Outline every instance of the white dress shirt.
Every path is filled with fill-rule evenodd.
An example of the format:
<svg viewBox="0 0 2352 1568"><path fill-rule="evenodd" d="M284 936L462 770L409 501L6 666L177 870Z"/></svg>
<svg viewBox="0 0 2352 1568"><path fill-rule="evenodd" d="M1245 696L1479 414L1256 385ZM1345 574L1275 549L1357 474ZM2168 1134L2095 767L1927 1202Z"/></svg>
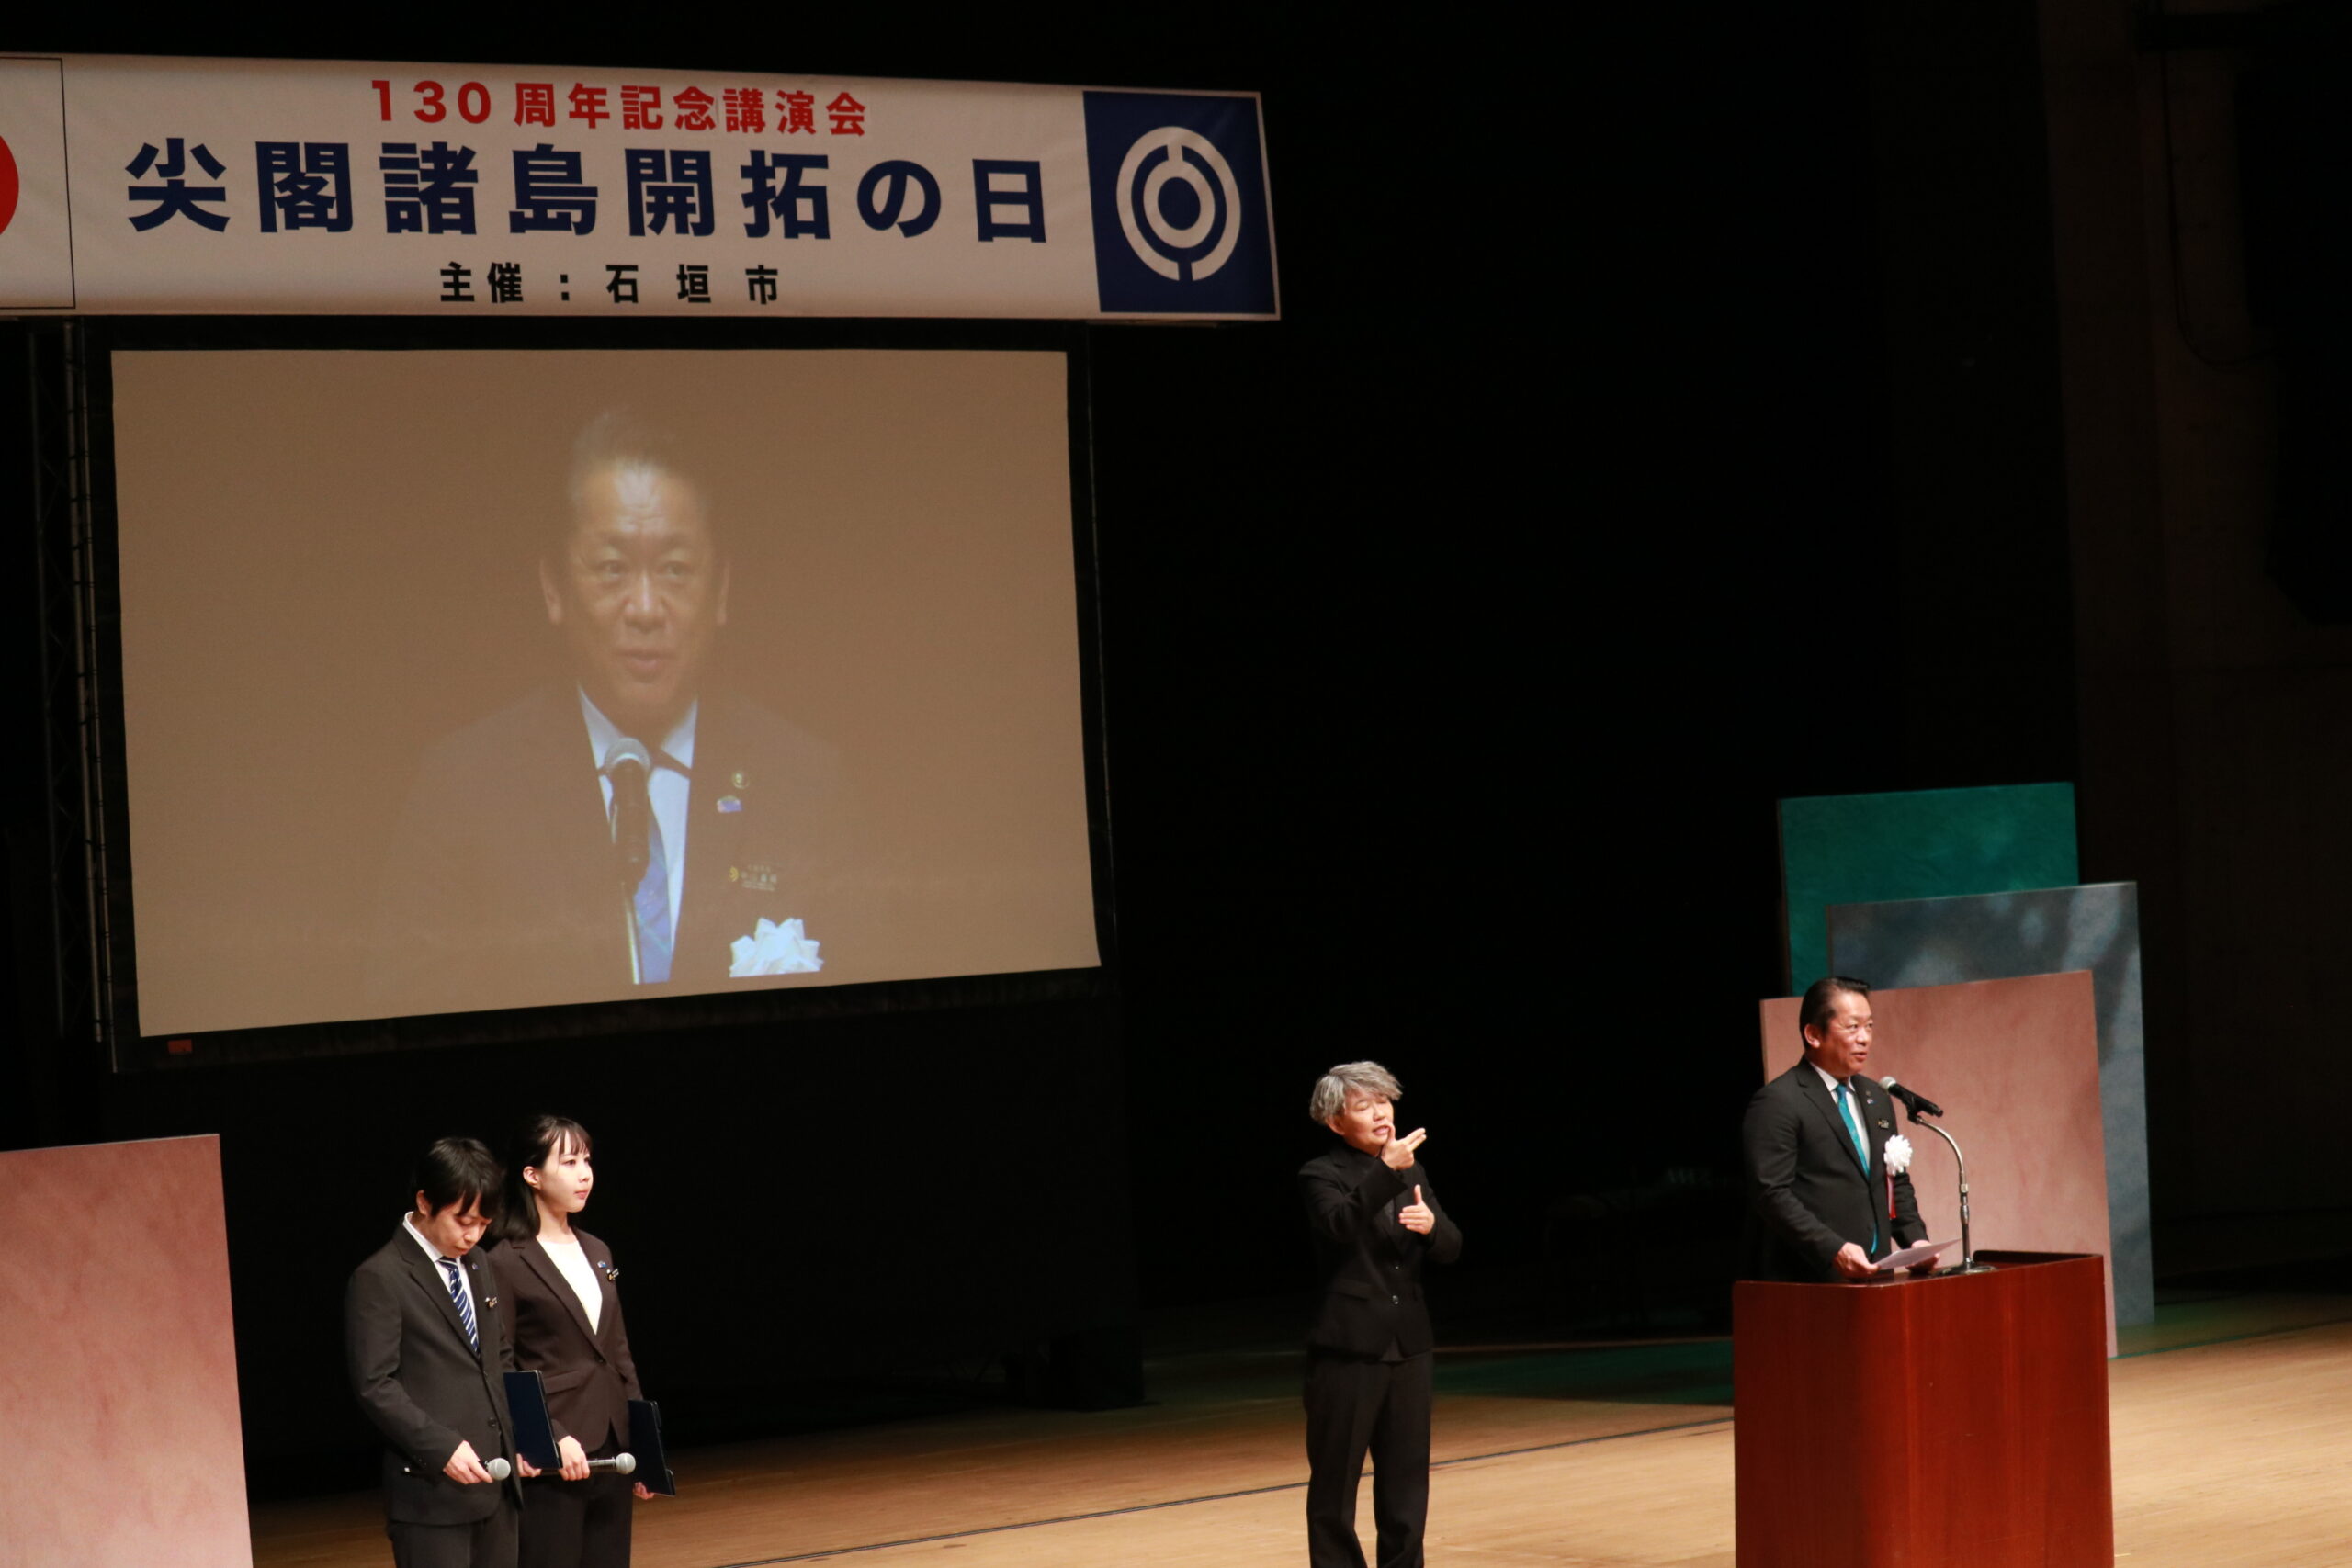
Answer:
<svg viewBox="0 0 2352 1568"><path fill-rule="evenodd" d="M693 767L698 700L658 744L648 785L653 817L662 839L668 871L668 900L673 948L679 929L690 807L691 779L668 761ZM611 778L603 772L614 744L624 737L618 728L594 705L582 687L580 701L609 822L613 797Z"/></svg>

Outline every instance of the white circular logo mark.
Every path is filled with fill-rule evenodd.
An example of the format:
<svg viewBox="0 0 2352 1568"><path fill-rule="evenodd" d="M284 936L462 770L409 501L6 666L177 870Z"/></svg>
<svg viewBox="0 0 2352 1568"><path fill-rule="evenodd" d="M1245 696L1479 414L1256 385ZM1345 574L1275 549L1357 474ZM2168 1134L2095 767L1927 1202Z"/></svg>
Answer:
<svg viewBox="0 0 2352 1568"><path fill-rule="evenodd" d="M1238 186L1228 164L1213 143L1192 130L1169 125L1145 133L1131 146L1119 169L1116 188L1120 220L1126 239L1139 259L1162 276L1176 281L1200 281L1216 273L1229 259L1238 237ZM1159 199L1170 181L1188 185L1198 201L1199 214L1192 222L1178 228L1163 213Z"/></svg>

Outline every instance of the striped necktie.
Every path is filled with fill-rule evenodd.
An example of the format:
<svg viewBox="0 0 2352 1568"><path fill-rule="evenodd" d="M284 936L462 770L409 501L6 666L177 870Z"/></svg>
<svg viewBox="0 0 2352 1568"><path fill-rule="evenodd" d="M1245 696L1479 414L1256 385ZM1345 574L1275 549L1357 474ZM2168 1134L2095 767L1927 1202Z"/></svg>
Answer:
<svg viewBox="0 0 2352 1568"><path fill-rule="evenodd" d="M613 819L616 835L635 835L640 822L645 838L646 864L631 895L631 913L636 926L639 980L642 983L661 983L672 977L673 931L667 846L650 804L649 781L643 770L630 767L607 773L613 790ZM657 751L662 764L686 773L687 770L664 753Z"/></svg>
<svg viewBox="0 0 2352 1568"><path fill-rule="evenodd" d="M457 1261L442 1256L436 1259L446 1273L447 1285L471 1348L479 1352L479 1338L476 1321L468 1293L462 1287Z"/></svg>
<svg viewBox="0 0 2352 1568"><path fill-rule="evenodd" d="M673 938L670 897L668 858L658 821L649 810L646 817L649 844L647 868L634 893L633 908L638 926L640 978L645 983L662 983L671 978Z"/></svg>

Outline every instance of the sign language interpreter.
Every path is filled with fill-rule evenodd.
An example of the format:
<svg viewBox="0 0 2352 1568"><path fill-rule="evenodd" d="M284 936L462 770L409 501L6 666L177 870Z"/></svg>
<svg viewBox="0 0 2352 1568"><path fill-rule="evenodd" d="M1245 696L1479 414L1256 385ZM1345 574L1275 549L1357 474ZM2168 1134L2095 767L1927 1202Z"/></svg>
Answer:
<svg viewBox="0 0 2352 1568"><path fill-rule="evenodd" d="M1418 1154L1429 1135L1425 1128L1397 1134L1393 1110L1401 1087L1380 1063L1366 1061L1335 1066L1314 1088L1308 1113L1341 1139L1343 1146L1307 1162L1298 1176L1323 1286L1310 1340L1306 1397L1310 1478L1306 1504L1311 1562L1317 1568L1365 1568L1354 1522L1359 1479L1368 1453L1374 1461L1377 1556L1384 1568L1419 1568L1427 1514L1433 1339L1420 1285L1424 1264L1451 1262L1460 1252L1461 1233L1445 1213Z"/></svg>

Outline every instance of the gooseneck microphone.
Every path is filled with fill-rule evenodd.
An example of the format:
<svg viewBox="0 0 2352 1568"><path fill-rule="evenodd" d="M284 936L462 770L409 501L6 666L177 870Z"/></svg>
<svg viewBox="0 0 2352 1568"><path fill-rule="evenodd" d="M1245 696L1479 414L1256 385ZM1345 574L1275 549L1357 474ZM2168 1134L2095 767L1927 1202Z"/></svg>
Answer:
<svg viewBox="0 0 2352 1568"><path fill-rule="evenodd" d="M1908 1108L1915 1120L1922 1115L1940 1117L1945 1114L1941 1108L1912 1089L1900 1085L1896 1078L1891 1076L1881 1079L1882 1086Z"/></svg>
<svg viewBox="0 0 2352 1568"><path fill-rule="evenodd" d="M1943 1109L1890 1076L1880 1080L1883 1088L1910 1110L1912 1124L1935 1134L1951 1149L1956 1167L1961 1229L1962 1260L1956 1272L1972 1273L1988 1270L1993 1266L1977 1263L1973 1246L1971 1188L1962 1150L1950 1133L1935 1122L1920 1120L1923 1116L1943 1117Z"/></svg>

